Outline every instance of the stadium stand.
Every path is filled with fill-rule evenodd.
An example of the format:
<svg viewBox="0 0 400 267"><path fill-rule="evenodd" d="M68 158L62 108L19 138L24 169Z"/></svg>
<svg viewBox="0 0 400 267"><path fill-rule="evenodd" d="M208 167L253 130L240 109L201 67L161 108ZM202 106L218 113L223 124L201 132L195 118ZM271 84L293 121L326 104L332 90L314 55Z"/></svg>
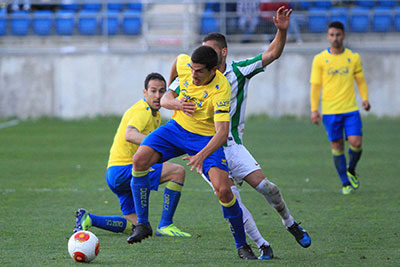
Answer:
<svg viewBox="0 0 400 267"><path fill-rule="evenodd" d="M74 33L75 25L75 14L73 10L62 10L62 9L56 12L56 31L57 35L69 36L73 34Z"/></svg>
<svg viewBox="0 0 400 267"><path fill-rule="evenodd" d="M6 35L7 23L7 10L5 9L0 9L0 36Z"/></svg>
<svg viewBox="0 0 400 267"><path fill-rule="evenodd" d="M119 33L119 11L117 10L108 10L106 13L106 18L103 17L101 23L101 27L102 33L105 33L109 35L115 35Z"/></svg>
<svg viewBox="0 0 400 267"><path fill-rule="evenodd" d="M123 11L122 32L127 35L139 35L141 32L142 23L141 20L141 11L136 9L128 9L124 11Z"/></svg>
<svg viewBox="0 0 400 267"><path fill-rule="evenodd" d="M78 27L78 32L83 35L94 35L98 33L98 11L96 10L86 10L84 9L79 12Z"/></svg>
<svg viewBox="0 0 400 267"><path fill-rule="evenodd" d="M44 10L38 10L33 12L33 30L34 34L42 36L47 36L51 34L54 21L54 19L53 12Z"/></svg>
<svg viewBox="0 0 400 267"><path fill-rule="evenodd" d="M31 16L29 12L25 11L14 11L11 15L11 32L13 35L20 36L25 36L29 33L29 29L31 22Z"/></svg>
<svg viewBox="0 0 400 267"><path fill-rule="evenodd" d="M345 29L347 29L348 23L348 16L347 18L348 9L345 7L336 7L331 9L330 10L330 15L331 13L330 21L338 21L342 23L345 27Z"/></svg>
<svg viewBox="0 0 400 267"><path fill-rule="evenodd" d="M211 9L205 9L203 12L201 19L201 28L200 33L203 34L207 34L213 32L218 32L219 30L219 25L215 12Z"/></svg>
<svg viewBox="0 0 400 267"><path fill-rule="evenodd" d="M327 9L325 8L319 8L315 7L309 9L309 26L308 28L310 33L320 33L325 32L328 20L327 13Z"/></svg>
<svg viewBox="0 0 400 267"><path fill-rule="evenodd" d="M375 32L387 32L391 31L392 22L392 18L391 9L387 7L378 6L373 8L373 21L372 23L373 27L372 27Z"/></svg>
<svg viewBox="0 0 400 267"><path fill-rule="evenodd" d="M394 15L395 13L394 18L394 30L396 31L400 31L400 7L396 7L395 10Z"/></svg>
<svg viewBox="0 0 400 267"><path fill-rule="evenodd" d="M361 7L355 7L350 10L350 30L353 32L363 33L368 32L369 28L369 13L370 9L369 8Z"/></svg>

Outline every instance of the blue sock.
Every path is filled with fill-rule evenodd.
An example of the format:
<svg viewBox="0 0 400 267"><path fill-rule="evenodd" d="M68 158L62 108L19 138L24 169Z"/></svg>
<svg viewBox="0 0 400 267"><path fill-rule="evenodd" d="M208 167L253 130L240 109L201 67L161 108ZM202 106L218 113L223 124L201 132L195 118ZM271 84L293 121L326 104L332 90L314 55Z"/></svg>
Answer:
<svg viewBox="0 0 400 267"><path fill-rule="evenodd" d="M148 216L149 204L150 185L150 181L148 175L148 171L136 171L132 170L133 177L131 180L131 188L133 196L135 206L135 210L138 218L138 223L143 224L149 224Z"/></svg>
<svg viewBox="0 0 400 267"><path fill-rule="evenodd" d="M246 242L246 240L244 228L242 211L235 196L234 197L230 203L224 203L220 202L222 206L223 214L224 218L229 220L229 221L231 225L231 229L235 242L236 247L239 248L243 246Z"/></svg>
<svg viewBox="0 0 400 267"><path fill-rule="evenodd" d="M169 181L164 191L164 198L162 214L160 222L158 228L161 228L169 225L173 223L173 217L179 201L183 184L177 182L171 181Z"/></svg>
<svg viewBox="0 0 400 267"><path fill-rule="evenodd" d="M93 214L89 214L92 224L92 226L100 228L106 230L114 232L124 232L126 228L127 224L127 220L123 217L119 216L97 216Z"/></svg>
<svg viewBox="0 0 400 267"><path fill-rule="evenodd" d="M345 155L343 150L332 150L334 163L335 166L338 174L342 182L342 184L343 186L350 185L347 174L346 161Z"/></svg>
<svg viewBox="0 0 400 267"><path fill-rule="evenodd" d="M350 146L348 151L349 155L349 168L348 168L350 172L354 175L355 175L355 169L358 162L360 158L362 153L362 149L361 147L357 148L352 146Z"/></svg>

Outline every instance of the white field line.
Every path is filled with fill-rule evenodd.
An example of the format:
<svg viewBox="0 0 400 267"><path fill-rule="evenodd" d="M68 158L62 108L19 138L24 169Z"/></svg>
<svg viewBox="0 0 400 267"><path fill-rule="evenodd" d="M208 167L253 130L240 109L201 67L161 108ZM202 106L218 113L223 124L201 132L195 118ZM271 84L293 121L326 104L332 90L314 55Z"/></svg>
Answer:
<svg viewBox="0 0 400 267"><path fill-rule="evenodd" d="M18 125L19 124L19 120L10 120L12 121L8 121L6 122L0 123L0 129L3 129Z"/></svg>

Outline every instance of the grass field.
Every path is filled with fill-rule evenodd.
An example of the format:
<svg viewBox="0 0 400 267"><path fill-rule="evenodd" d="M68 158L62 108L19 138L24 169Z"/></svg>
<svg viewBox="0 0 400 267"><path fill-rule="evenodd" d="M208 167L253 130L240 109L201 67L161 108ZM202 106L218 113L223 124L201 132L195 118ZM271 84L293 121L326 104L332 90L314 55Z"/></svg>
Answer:
<svg viewBox="0 0 400 267"><path fill-rule="evenodd" d="M246 145L264 169L264 173L279 186L293 216L311 234L312 244L308 249L301 248L283 227L277 214L253 189L246 185L241 188L243 201L252 212L262 234L271 243L276 258L270 262L260 261L245 262L239 259L230 233L217 200L207 184L197 175L188 171L184 190L174 221L180 228L193 234L192 238L183 239L155 237L129 247L125 240L127 236L91 228L100 240L101 249L98 258L90 264L97 266L211 266L252 266L268 264L275 266L400 266L400 234L399 230L400 214L400 119L364 119L364 152L358 167L362 187L354 194L349 196L340 195L341 186L333 166L329 144L322 126L314 126L306 119L266 119L259 117L248 120L245 139ZM74 225L74 213L77 208L83 207L98 215L120 215L118 200L108 188L105 182L105 169L113 136L120 118L99 118L75 121L65 121L46 119L22 122L18 125L0 130L0 266L64 266L75 265L67 252L67 243ZM158 191L151 194L150 220L155 228L160 218L163 186ZM179 158L173 162L183 163Z"/></svg>

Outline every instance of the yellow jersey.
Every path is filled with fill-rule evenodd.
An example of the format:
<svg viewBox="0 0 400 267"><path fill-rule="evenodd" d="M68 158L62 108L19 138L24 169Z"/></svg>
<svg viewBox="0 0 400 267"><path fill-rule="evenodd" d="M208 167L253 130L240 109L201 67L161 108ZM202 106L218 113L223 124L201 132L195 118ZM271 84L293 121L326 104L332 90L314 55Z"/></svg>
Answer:
<svg viewBox="0 0 400 267"><path fill-rule="evenodd" d="M191 59L189 55L180 54L177 59L177 69L179 80L180 91L178 96L178 100L185 98L185 99L196 104L196 109L191 118L180 110L175 110L172 118L181 126L188 131L197 134L205 136L213 136L215 133L214 121L225 121L229 122L230 99L231 95L230 84L223 74L217 70L215 76L211 82L206 85L198 86L194 85L193 83L190 64L191 64Z"/></svg>
<svg viewBox="0 0 400 267"><path fill-rule="evenodd" d="M350 112L358 110L354 84L355 77L364 79L364 74L360 57L358 53L354 53L349 49L346 48L341 54L331 54L328 48L315 56L313 61L310 82L312 84L322 85L321 108L321 114L337 114Z"/></svg>
<svg viewBox="0 0 400 267"><path fill-rule="evenodd" d="M141 134L147 135L154 130L160 126L161 122L161 116L159 112L157 112L156 116L152 116L152 111L150 107L144 99L140 100L126 111L123 116L120 123L111 148L110 151L109 159L107 168L111 166L121 166L131 164L133 155L135 154L139 146L125 140L125 134L128 126L131 126L137 129Z"/></svg>

